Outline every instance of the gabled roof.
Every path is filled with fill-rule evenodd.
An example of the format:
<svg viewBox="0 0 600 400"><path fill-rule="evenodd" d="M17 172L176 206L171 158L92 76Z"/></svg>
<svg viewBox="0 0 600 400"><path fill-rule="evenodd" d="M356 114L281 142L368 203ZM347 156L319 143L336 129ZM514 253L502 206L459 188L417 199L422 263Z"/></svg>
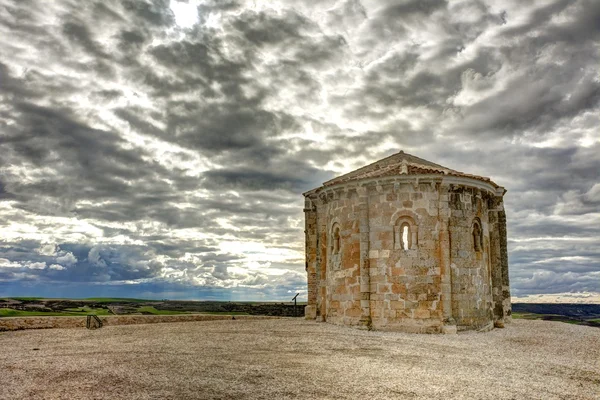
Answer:
<svg viewBox="0 0 600 400"><path fill-rule="evenodd" d="M330 180L323 184L325 187L353 181L400 175L427 175L436 174L449 176L464 177L486 182L497 188L500 187L489 178L465 173L448 168L400 151L400 152L353 171Z"/></svg>

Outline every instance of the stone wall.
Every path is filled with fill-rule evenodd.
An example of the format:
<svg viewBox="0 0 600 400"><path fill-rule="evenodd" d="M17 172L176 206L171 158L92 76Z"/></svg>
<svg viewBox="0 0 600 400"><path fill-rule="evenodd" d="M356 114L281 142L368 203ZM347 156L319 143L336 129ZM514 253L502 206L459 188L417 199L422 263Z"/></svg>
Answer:
<svg viewBox="0 0 600 400"><path fill-rule="evenodd" d="M370 285L371 313L374 327L378 329L390 329L417 332L439 332L442 324L441 291L441 278L437 248L439 237L438 215L439 201L438 187L435 182L425 183L408 182L374 186L369 189L370 263ZM405 248L399 243L404 232L400 229L403 224L408 226Z"/></svg>
<svg viewBox="0 0 600 400"><path fill-rule="evenodd" d="M49 317L40 316L38 317L6 317L0 318L0 331L10 331L28 329L71 328L85 328L87 316L47 316ZM225 315L210 315L188 314L186 315L134 315L112 316L103 316L99 317L105 326L122 325L157 323L178 322L201 321L226 320L231 320L233 316ZM281 318L270 316L254 316L236 315L235 320L250 319L264 319Z"/></svg>
<svg viewBox="0 0 600 400"><path fill-rule="evenodd" d="M359 210L358 195L356 191L346 191L331 194L320 214L320 227L322 235L321 258L324 273L321 277L325 285L326 290L324 297L326 303L324 309L321 313L323 319L336 324L355 325L359 324L362 314L360 288L360 249Z"/></svg>

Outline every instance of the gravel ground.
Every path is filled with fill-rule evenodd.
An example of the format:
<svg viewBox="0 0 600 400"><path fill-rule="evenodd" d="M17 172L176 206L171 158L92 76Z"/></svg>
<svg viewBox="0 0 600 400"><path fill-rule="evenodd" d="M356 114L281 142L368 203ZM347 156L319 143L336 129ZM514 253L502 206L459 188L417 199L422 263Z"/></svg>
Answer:
<svg viewBox="0 0 600 400"><path fill-rule="evenodd" d="M107 327L93 331L82 329L50 329L0 333L0 399L270 399L460 399L600 399L600 329L556 322L516 320L506 328L486 333L463 333L456 335L423 335L362 331L296 319L172 323Z"/></svg>

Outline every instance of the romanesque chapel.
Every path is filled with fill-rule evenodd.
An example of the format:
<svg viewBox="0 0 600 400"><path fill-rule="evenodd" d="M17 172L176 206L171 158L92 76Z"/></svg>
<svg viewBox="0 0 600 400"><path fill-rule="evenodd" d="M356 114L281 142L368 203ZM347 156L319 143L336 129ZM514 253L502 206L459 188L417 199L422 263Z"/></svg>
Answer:
<svg viewBox="0 0 600 400"><path fill-rule="evenodd" d="M506 222L503 199L506 190L488 178L459 172L401 152L326 182L320 187L305 193L306 268L308 277L308 304L305 311L306 318L343 325L352 325L376 329L423 333L452 333L462 330L484 330L502 326L510 319L511 309L508 273Z"/></svg>

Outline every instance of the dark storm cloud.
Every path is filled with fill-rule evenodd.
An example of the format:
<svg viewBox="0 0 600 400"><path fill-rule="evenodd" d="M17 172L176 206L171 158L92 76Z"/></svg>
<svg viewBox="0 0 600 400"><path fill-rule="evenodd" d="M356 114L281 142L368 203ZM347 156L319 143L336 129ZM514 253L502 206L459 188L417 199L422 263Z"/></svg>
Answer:
<svg viewBox="0 0 600 400"><path fill-rule="evenodd" d="M126 52L138 51L141 50L142 45L146 43L150 39L141 32L142 31L136 30L123 30L117 35L119 43L118 45L120 50L125 53Z"/></svg>
<svg viewBox="0 0 600 400"><path fill-rule="evenodd" d="M109 58L109 55L105 51L101 44L100 44L93 39L91 33L85 25L80 21L70 21L64 23L62 27L63 35L72 43L78 46L83 50L90 53L95 56L101 58Z"/></svg>
<svg viewBox="0 0 600 400"><path fill-rule="evenodd" d="M166 114L167 131L149 130L165 140L173 140L191 147L210 152L234 151L247 149L269 156L282 150L276 145L266 143L268 138L277 136L286 131L299 129L293 118L288 115L265 110L264 103L270 90L268 85L261 84L259 80L249 78L249 74L256 74L256 64L261 62L261 51L265 46L278 49L293 41L297 50L281 63L271 67L273 79L272 85L284 84L291 79L299 86L308 86L318 90L318 84L304 68L311 65L321 65L336 54L343 43L341 37L322 37L315 39L308 37L304 31L315 33L316 25L294 12L289 12L282 17L263 13L247 12L237 16L231 24L233 30L227 38L237 45L243 45L243 53L233 58L226 54L223 48L227 42L214 36L214 32L196 26L185 40L151 48L150 52L157 62L173 71L177 69L179 79L168 78L152 73L147 73L145 82L155 90L157 95L166 96L178 92L201 94L204 99L196 101L169 101ZM144 129L145 122L126 111L120 111L120 116Z"/></svg>
<svg viewBox="0 0 600 400"><path fill-rule="evenodd" d="M390 19L395 18L411 18L413 14L419 14L428 15L441 8L447 7L448 3L446 0L425 0L421 1L417 0L405 0L407 1L396 2L392 2L382 10L382 14L387 15Z"/></svg>
<svg viewBox="0 0 600 400"><path fill-rule="evenodd" d="M268 46L281 46L290 41L295 41L300 49L280 66L274 67L275 76L283 85L290 74L299 86L307 84L316 89L318 85L302 67L310 63L323 62L329 55L335 53L340 44L339 38L328 38L304 45L297 41L305 36L304 31L314 32L316 25L292 11L282 17L262 13L246 12L236 18L232 25L249 44L245 49L241 60L232 60L225 55L222 48L225 42L216 39L197 26L184 41L154 47L149 51L157 61L171 70L180 70L181 81L167 80L154 75L147 82L162 95L171 95L175 91L189 92L191 87L195 92L200 89L204 99L224 99L213 103L202 101L167 101L166 117L167 129L163 131L147 123L142 116L130 109L117 110L117 114L139 130L202 151L206 154L219 155L223 162L236 164L235 168L219 169L205 172L203 184L210 189L242 187L254 190L263 188L280 187L297 190L307 189L320 182L314 180L307 184L299 172L310 172L304 176L314 176L312 168L300 161L291 160L268 162L288 154L282 150L286 143L274 141L266 142L272 137L276 137L283 132L300 129L294 118L282 113L275 113L264 110L263 104L268 89L256 81L247 78L259 56L259 49ZM281 168L289 169L289 162L296 163L295 173L281 174ZM246 87L252 88L253 95L246 95ZM220 86L215 92L214 83Z"/></svg>
<svg viewBox="0 0 600 400"><path fill-rule="evenodd" d="M448 3L444 0L426 0L422 1L416 0L408 0L399 2L387 1L383 1L381 6L377 8L375 12L369 16L369 27L375 36L369 40L388 40L394 36L404 36L407 32L406 23L417 22L418 19L426 17L435 11L441 8L445 8Z"/></svg>
<svg viewBox="0 0 600 400"><path fill-rule="evenodd" d="M287 42L289 43L302 38L301 27L313 23L292 10L286 10L286 14L282 17L275 17L263 12L259 13L251 12L242 13L231 25L242 33L243 37L257 46L263 46L283 43Z"/></svg>
<svg viewBox="0 0 600 400"><path fill-rule="evenodd" d="M206 22L206 16L213 12L220 11L234 11L239 10L242 6L243 2L236 0L208 0L198 5L198 15L200 23Z"/></svg>
<svg viewBox="0 0 600 400"><path fill-rule="evenodd" d="M106 100L112 100L117 99L123 96L123 92L119 90L98 90L100 91L93 92L92 95L94 97L98 97L99 99Z"/></svg>
<svg viewBox="0 0 600 400"><path fill-rule="evenodd" d="M512 136L521 130L531 129L546 132L552 129L560 120L573 117L587 110L597 108L600 100L600 83L595 69L589 60L598 60L598 49L592 43L596 42L600 36L600 27L597 22L600 15L600 8L597 3L589 1L571 2L561 1L541 8L534 12L527 23L503 31L501 37L508 39L510 44L498 47L499 55L505 62L520 68L522 72L506 83L505 89L465 110L465 121L466 127L476 133L488 132L492 133L501 132ZM552 23L552 17L569 17L568 22Z"/></svg>
<svg viewBox="0 0 600 400"><path fill-rule="evenodd" d="M221 204L204 203L202 209L180 210L169 205L181 199L181 193L176 194L170 186L161 182L161 178L172 178L178 186L188 180L166 170L155 163L144 161L139 151L124 150L125 142L114 132L93 129L77 121L70 109L51 109L23 102L13 104L13 108L20 117L20 130L8 135L4 142L14 159L27 160L40 166L44 164L54 165L55 171L43 180L35 183L25 184L16 181L9 183L11 193L23 201L18 207L40 213L49 212L47 202L51 202L51 214L62 213L72 213L81 217L110 221L134 221L147 218L161 222L169 226L215 228L212 217L202 215L212 210L222 210ZM219 148L231 150L233 140L218 135L205 137L199 134L199 140L205 140L210 151ZM74 201L87 198L96 201L111 201L111 207L83 206L73 206ZM281 174L280 184L289 188L294 184L294 180ZM44 193L45 205L37 204L37 193ZM145 126L139 126L140 120L131 120L146 133L153 133ZM202 181L196 179L188 189L198 188ZM240 208L231 208L226 213L244 212ZM215 137L216 143L209 142L211 137ZM248 118L256 118L251 114L247 114ZM257 128L256 135L263 133ZM218 127L218 119L213 122ZM240 140L245 140L241 133ZM260 147L260 140L255 142Z"/></svg>
<svg viewBox="0 0 600 400"><path fill-rule="evenodd" d="M175 132L175 138L178 142L182 142L191 147L213 152L242 150L248 148L260 148L265 146L264 139L279 132L281 126L287 123L285 116L279 116L273 113L253 108L245 108L235 103L223 105L195 105L189 103L185 105L173 103L168 121L168 127L169 131Z"/></svg>
<svg viewBox="0 0 600 400"><path fill-rule="evenodd" d="M0 183L0 200L3 200L13 198L12 194L6 191L4 183L3 184L1 180Z"/></svg>
<svg viewBox="0 0 600 400"><path fill-rule="evenodd" d="M96 1L93 5L92 11L93 15L97 18L102 22L113 21L125 22L123 15L113 9L114 2Z"/></svg>
<svg viewBox="0 0 600 400"><path fill-rule="evenodd" d="M552 2L535 10L524 24L506 30L503 34L509 37L519 37L532 31L539 30L539 26L546 26L552 18L570 10L574 15L573 20L566 24L558 24L550 25L535 38L536 41L549 42L564 41L580 43L598 36L600 33L600 26L598 22L598 17L600 14L600 8L597 2L590 0L586 0L575 2L567 0L561 0Z"/></svg>
<svg viewBox="0 0 600 400"><path fill-rule="evenodd" d="M127 0L121 2L126 12L134 15L142 21L146 22L154 26L165 27L172 26L175 22L173 14L169 7L170 1L168 0L157 0L143 1Z"/></svg>
<svg viewBox="0 0 600 400"><path fill-rule="evenodd" d="M76 120L73 111L68 109L42 107L28 102L17 102L12 104L13 111L19 116L18 123L4 130L4 149L8 157L3 159L3 164L24 160L38 167L45 165L51 166L44 179L33 183L24 183L16 180L7 183L8 189L28 205L24 207L35 211L36 193L43 193L46 198L69 202L75 199L68 196L80 198L92 198L97 201L113 199L132 192L129 181L133 182L152 178L152 169L161 169L156 166L143 161L138 152L123 149L124 142L117 133L92 128ZM147 166L133 169L132 165Z"/></svg>
<svg viewBox="0 0 600 400"><path fill-rule="evenodd" d="M359 1L289 2L200 1L197 24L180 28L168 1L127 0L48 4L43 10L31 1L11 1L0 4L0 230L11 235L0 239L0 280L25 290L39 282L59 282L62 289L73 291L72 282L82 285L86 278L104 287L102 294L129 293L142 297L237 296L286 296L304 288L302 193L339 174L402 149L452 168L488 176L509 189L506 198L509 225L511 274L514 294L597 290L600 255L593 249L600 235L596 221L600 202L598 125L600 120L599 38L600 5L592 0L536 2ZM269 274L269 267L289 272Z"/></svg>
<svg viewBox="0 0 600 400"><path fill-rule="evenodd" d="M524 76L514 79L505 90L498 94L470 107L465 116L466 127L470 129L475 133L485 131L492 133L503 132L507 135L513 135L520 130L533 129L546 132L562 119L572 117L587 110L596 108L600 102L600 83L594 75L582 73L578 70L566 70L563 66L548 65L540 68L536 68L536 77Z"/></svg>
<svg viewBox="0 0 600 400"><path fill-rule="evenodd" d="M273 168L273 172L261 170L251 170L243 166L235 169L222 169L207 171L204 175L204 179L203 184L209 189L228 188L246 190L277 189L283 189L295 192L304 192L317 186L321 183L331 178L332 174L327 171L322 171L316 168L310 167L299 161L289 160L291 161L280 160L279 164L279 168Z"/></svg>
<svg viewBox="0 0 600 400"><path fill-rule="evenodd" d="M250 171L245 169L233 170L222 169L209 171L204 174L205 180L208 184L208 188L214 189L219 187L224 188L229 188L253 190L268 188L279 188L299 190L300 187L306 186L306 181L300 177L295 181L290 180L289 177L260 171Z"/></svg>
<svg viewBox="0 0 600 400"><path fill-rule="evenodd" d="M13 96L20 97L28 97L33 96L35 92L23 85L22 81L13 77L9 70L8 66L0 61L0 95L3 98L12 98Z"/></svg>
<svg viewBox="0 0 600 400"><path fill-rule="evenodd" d="M227 265L241 256L215 253L218 249L199 241L193 242L165 234L147 235L125 227L116 229L103 224L143 221L153 221L176 229L199 228L217 235L232 234L231 228L221 228L215 220L245 211L246 204L231 202L225 207L223 203L211 200L199 201L193 206L183 209L173 206L186 197L173 189L189 191L201 189L200 180L185 177L182 170L167 170L139 148L133 149L116 130L93 128L82 121L72 102L60 104L64 97L56 96L51 106L38 104L32 99L76 93L76 85L53 89L41 79L17 78L7 65L1 64L3 95L10 110L4 114L14 120L4 132L2 166L8 171L19 165L31 165L38 169L37 180L25 182L12 172L6 175L6 196L18 200L13 206L40 215L62 215L101 222L97 225L109 237L123 235L147 243L142 247L123 246L101 247L90 262L90 246L62 245L79 261L66 267L57 257L36 254L36 246L20 253L4 254L10 269L2 268L2 280L20 279L65 282L84 280L102 282L143 279L159 279L159 272L166 268L197 270L199 264L168 261L161 264L151 260L159 255L178 259L187 253L196 255L223 279ZM143 134L151 134L191 148L230 151L233 144L239 142L241 148L249 147L253 155L246 160L263 160L272 153L281 151L267 146L261 140L270 134L262 126L250 127L254 120L258 124L275 124L271 113L263 111L264 118L257 114L262 111L253 105L255 97L248 99L248 105L254 112L241 110L234 104L204 109L212 106L198 103L191 107L175 100L168 108L173 112L167 131L150 129L132 117L136 112L148 116L146 109L116 110L120 117L129 116L128 122ZM242 101L244 96L239 84L249 81L241 76L241 66L226 60L192 71L207 83L222 82L220 96ZM93 31L81 21L72 22L62 24L62 33L67 41L93 58L88 65L93 65L108 58L119 59L119 54L109 56L99 43L97 31ZM141 24L136 31L117 28L118 33L112 35L121 51L140 50L144 48L150 28ZM195 138L171 138L169 128L180 129L185 124L193 129L196 113L215 116ZM98 101L119 101L125 94L121 89L105 89L98 85L93 97ZM182 58L184 54L196 52L200 47L183 40L180 47L174 46L175 52L165 53L167 57ZM161 23L169 20L159 18L147 8L128 3L135 15ZM126 11L114 12L106 6L99 5L106 18L116 20L115 16L132 17ZM257 207L246 212L278 214L278 207ZM257 239L252 229L237 233L238 238ZM224 120L231 120L232 136L219 125ZM244 133L256 132L256 138L244 145ZM184 68L191 68L202 59L190 58L190 64L181 63ZM245 223L265 224L263 216L255 220L246 219ZM148 55L157 56L159 48L146 48ZM182 71L186 87L182 92L188 92L190 82ZM53 225L38 223L38 227L49 229ZM209 277L205 284L215 284L215 277ZM240 83L232 79L235 74L240 75ZM80 65L73 63L74 70L81 71ZM35 67L28 74L39 74ZM92 74L99 74L98 69L91 68ZM267 237L267 227L260 237ZM134 72L140 65L133 62ZM110 206L102 205L97 202L109 202ZM92 202L80 204L87 199Z"/></svg>
<svg viewBox="0 0 600 400"><path fill-rule="evenodd" d="M202 33L201 37L195 38L190 37L191 42L186 40L153 47L148 51L159 64L170 69L181 70L175 76L185 77L194 76L208 86L214 82L222 83L228 88L224 91L230 95L244 96L239 91L241 83L248 81L241 76L245 68L244 64L227 59L222 53L220 48L223 44L221 41ZM186 89L194 91L194 86Z"/></svg>
<svg viewBox="0 0 600 400"><path fill-rule="evenodd" d="M253 12L245 12L239 15L231 22L231 26L234 30L231 35L238 31L246 41L255 46L258 51L269 49L292 50L285 61L292 62L297 68L302 69L312 66L322 66L332 59L341 55L347 43L342 35L328 35L323 33L317 24L294 10L285 10L281 13Z"/></svg>

